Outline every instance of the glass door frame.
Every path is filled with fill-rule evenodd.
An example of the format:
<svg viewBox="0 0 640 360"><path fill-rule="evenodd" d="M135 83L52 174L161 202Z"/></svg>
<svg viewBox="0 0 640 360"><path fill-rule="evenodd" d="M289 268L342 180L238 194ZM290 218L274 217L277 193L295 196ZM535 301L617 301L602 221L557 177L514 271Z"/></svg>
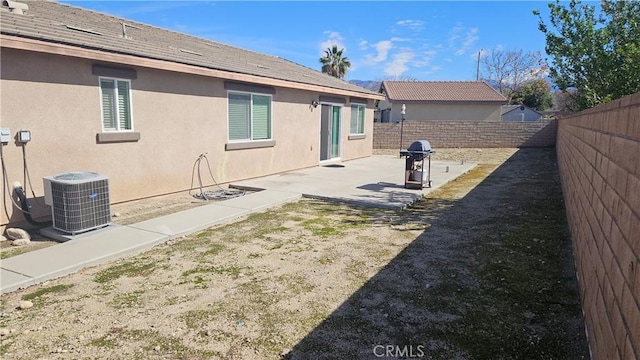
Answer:
<svg viewBox="0 0 640 360"><path fill-rule="evenodd" d="M319 149L320 157L319 155L320 162L326 162L340 160L342 153L342 119L344 104L324 102L321 103L320 120ZM329 112L330 118L328 124L328 128L323 129L323 112L326 108ZM323 159L323 141L328 141L324 150L326 151L327 159ZM334 130L337 130L337 136L335 136ZM337 114L337 120L335 116L333 116Z"/></svg>

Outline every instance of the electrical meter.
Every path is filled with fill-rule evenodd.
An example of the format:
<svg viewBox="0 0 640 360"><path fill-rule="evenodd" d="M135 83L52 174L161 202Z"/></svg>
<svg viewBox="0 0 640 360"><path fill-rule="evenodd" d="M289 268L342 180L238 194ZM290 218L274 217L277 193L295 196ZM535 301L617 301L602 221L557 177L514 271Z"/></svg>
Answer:
<svg viewBox="0 0 640 360"><path fill-rule="evenodd" d="M3 143L7 143L11 141L11 135L10 128L0 128L0 142Z"/></svg>
<svg viewBox="0 0 640 360"><path fill-rule="evenodd" d="M22 143L26 143L30 141L31 139L31 135L29 130L20 130L18 133L18 142Z"/></svg>

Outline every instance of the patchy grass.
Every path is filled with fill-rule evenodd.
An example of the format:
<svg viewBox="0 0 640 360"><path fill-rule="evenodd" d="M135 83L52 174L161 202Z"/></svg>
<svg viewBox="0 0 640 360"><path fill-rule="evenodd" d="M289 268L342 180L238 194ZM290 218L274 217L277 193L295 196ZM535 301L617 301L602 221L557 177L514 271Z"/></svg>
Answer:
<svg viewBox="0 0 640 360"><path fill-rule="evenodd" d="M451 181L444 186L435 190L427 196L427 199L444 199L451 200L463 198L468 193L476 186L481 184L484 186L489 185L484 182L490 181L486 179L498 166L494 164L480 164L462 176Z"/></svg>
<svg viewBox="0 0 640 360"><path fill-rule="evenodd" d="M126 339L137 344L142 351L134 354L132 359L146 359L160 356L174 358L193 358L204 359L208 358L221 357L222 354L212 351L196 349L190 346L185 344L183 340L177 337L167 336L162 334L156 330L138 329L112 328L108 333L99 338L95 339L90 342L91 345L107 349L114 349L117 345L119 339Z"/></svg>
<svg viewBox="0 0 640 360"><path fill-rule="evenodd" d="M142 296L145 292L141 290L137 290L135 291L121 294L117 294L110 303L110 305L116 308L125 308L138 307L143 304L142 301Z"/></svg>
<svg viewBox="0 0 640 360"><path fill-rule="evenodd" d="M564 254L570 253L570 244L559 182L552 158L547 161L538 161L529 171L536 174L519 181L517 185L508 186L503 178L510 174L501 174L484 180L480 186L499 185L492 191L499 191L506 210L487 217L485 221L477 222L469 242L463 245L460 251L467 254L470 260L442 265L444 269L452 266L469 269L478 283L468 284L455 277L442 276L443 281L430 291L425 305L459 314L458 320L430 332L432 337L458 345L474 358L487 359L499 356L513 359L578 358L585 356L584 347L578 346L582 352L574 353L567 338L574 337L579 345L585 345L579 334L567 332L568 323L581 317L580 303L576 288L571 285L575 280L572 274L567 274ZM458 183L474 180L483 168L463 178ZM455 193L455 183L438 195ZM435 358L447 358L451 354L446 352L432 354ZM454 274L455 269L447 269Z"/></svg>
<svg viewBox="0 0 640 360"><path fill-rule="evenodd" d="M37 238L35 240L32 236L32 240L31 243L27 245L18 247L11 245L11 240L0 242L0 259L4 259L8 258L29 252L45 248L57 244L57 242L53 241L46 241L36 235L31 235Z"/></svg>
<svg viewBox="0 0 640 360"><path fill-rule="evenodd" d="M206 329L209 323L217 319L220 315L225 313L225 308L223 303L216 303L212 304L205 309L190 310L182 314L181 317L184 322L189 329L194 329L199 330Z"/></svg>
<svg viewBox="0 0 640 360"><path fill-rule="evenodd" d="M318 262L322 265L327 265L332 263L335 261L333 257L327 256L321 256L318 260Z"/></svg>
<svg viewBox="0 0 640 360"><path fill-rule="evenodd" d="M277 282L285 287L290 294L297 295L313 291L315 287L306 280L304 276L295 274L284 274L277 277Z"/></svg>
<svg viewBox="0 0 640 360"><path fill-rule="evenodd" d="M94 280L95 282L103 284L116 280L121 277L126 276L126 277L147 276L151 274L155 269L155 263L143 263L135 261L131 261L109 267L95 275Z"/></svg>
<svg viewBox="0 0 640 360"><path fill-rule="evenodd" d="M89 345L100 348L105 349L111 350L116 348L118 344L117 338L111 337L107 335L106 335L93 339L89 342Z"/></svg>
<svg viewBox="0 0 640 360"><path fill-rule="evenodd" d="M61 284L39 289L33 292L22 295L22 300L32 300L43 296L49 294L53 294L65 292L68 289L72 288L75 285L71 284Z"/></svg>
<svg viewBox="0 0 640 360"><path fill-rule="evenodd" d="M210 245L208 249L203 253L203 257L213 257L220 253L221 251L225 249L224 245L219 243L215 243Z"/></svg>
<svg viewBox="0 0 640 360"><path fill-rule="evenodd" d="M4 259L19 255L25 253L29 251L29 249L25 248L17 248L15 247L11 248L7 247L3 247L1 251L0 252L0 259Z"/></svg>
<svg viewBox="0 0 640 360"><path fill-rule="evenodd" d="M343 227L331 219L325 216L321 217L318 217L311 219L306 220L301 223L301 226L305 229L309 231L315 236L326 237L334 236L338 236L345 235L341 228ZM318 213L322 213L321 211Z"/></svg>
<svg viewBox="0 0 640 360"><path fill-rule="evenodd" d="M183 277L187 277L193 274L219 274L231 276L237 278L242 272L243 268L235 265L228 266L198 266L192 269L184 271L182 274Z"/></svg>
<svg viewBox="0 0 640 360"><path fill-rule="evenodd" d="M345 272L355 281L364 284L297 345L291 358L309 356L323 360L333 356L358 358L363 355L363 343L408 345L422 344L429 359L587 359L588 354L583 331L579 298L572 268L571 250L558 176L554 166L553 151L523 151L502 166L482 165L431 194L405 211L391 215L389 223L400 237L408 236L414 240L368 281L362 260L354 259L346 265ZM319 259L320 265L331 266L331 258L324 256ZM329 334L338 334L349 342L339 343Z"/></svg>

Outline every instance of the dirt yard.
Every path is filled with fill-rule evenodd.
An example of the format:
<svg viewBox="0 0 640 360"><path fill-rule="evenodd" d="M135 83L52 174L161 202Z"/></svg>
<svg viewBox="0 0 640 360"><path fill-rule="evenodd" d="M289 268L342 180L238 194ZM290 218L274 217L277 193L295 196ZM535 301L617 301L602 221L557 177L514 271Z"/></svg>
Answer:
<svg viewBox="0 0 640 360"><path fill-rule="evenodd" d="M185 191L167 195L115 204L111 206L114 224L127 225L198 206L206 205L212 200L204 201L192 196L200 193L199 188L191 191ZM459 161L487 164L500 164L517 150L511 148L485 149L468 149L452 148L450 149L438 149L432 159L436 160ZM32 241L29 245L17 247L11 245L10 241L0 242L0 259L6 258L58 244L56 242L41 236L35 229L27 229L30 233ZM381 155L398 156L398 150L374 150L374 155ZM214 191L227 188L226 184L219 188L213 185L202 190L206 191Z"/></svg>
<svg viewBox="0 0 640 360"><path fill-rule="evenodd" d="M366 359L395 358L462 359L588 359L572 257L556 167L554 149L484 150L452 150L451 154L439 153L440 159L480 162L480 166L404 211L352 207L311 200L301 200L264 213L255 214L242 221L173 240L136 257L93 268L31 288L0 296L1 359L65 359L88 358L123 359ZM143 204L128 206L139 217ZM31 308L18 309L21 300L33 303Z"/></svg>

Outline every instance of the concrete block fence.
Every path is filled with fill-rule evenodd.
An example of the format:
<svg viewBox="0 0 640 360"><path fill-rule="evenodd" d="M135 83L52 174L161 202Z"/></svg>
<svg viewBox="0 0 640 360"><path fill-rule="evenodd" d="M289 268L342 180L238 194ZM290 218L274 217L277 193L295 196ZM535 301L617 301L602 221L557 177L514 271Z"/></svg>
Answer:
<svg viewBox="0 0 640 360"><path fill-rule="evenodd" d="M567 217L574 249L577 273L589 344L593 359L640 359L640 93L553 121L518 123L457 121L427 121L405 120L403 127L403 144L400 145L400 123L374 123L373 149L394 149L405 148L415 140L429 140L433 148L468 147L556 147Z"/></svg>
<svg viewBox="0 0 640 360"><path fill-rule="evenodd" d="M573 244L582 303L590 347L593 359L640 359L640 93L575 114L559 120L556 147L566 209Z"/></svg>
<svg viewBox="0 0 640 360"><path fill-rule="evenodd" d="M464 121L433 121L405 120L402 131L402 149L406 148L415 140L428 140L433 148L453 148L457 147L468 148L530 147L554 147L556 139L556 121L526 122L498 122ZM374 149L400 149L400 143L401 123L374 123L373 145Z"/></svg>

